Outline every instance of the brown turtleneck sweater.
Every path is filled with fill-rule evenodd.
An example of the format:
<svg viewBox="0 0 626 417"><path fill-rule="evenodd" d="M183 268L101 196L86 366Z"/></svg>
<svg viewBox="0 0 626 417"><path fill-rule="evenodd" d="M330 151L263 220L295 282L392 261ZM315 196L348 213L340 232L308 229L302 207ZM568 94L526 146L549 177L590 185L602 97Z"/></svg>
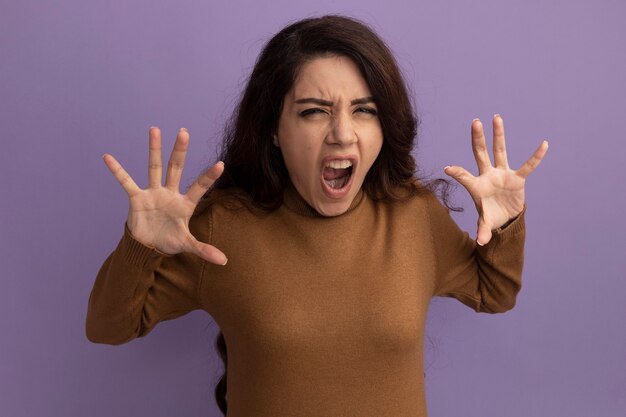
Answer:
<svg viewBox="0 0 626 417"><path fill-rule="evenodd" d="M203 309L213 317L224 334L228 352L228 417L371 416L426 417L423 365L423 342L428 304L433 295L454 297L475 310L492 313L503 312L513 307L521 284L525 230L524 211L506 227L495 231L490 242L482 248L455 224L445 207L432 195L418 196L404 202L378 203L360 191L347 212L335 217L321 217L291 188L285 193L285 202L278 210L262 215L243 208L232 210L238 204L227 196L211 204L201 201L189 225L197 239L211 243L223 251L229 259L227 266L215 266L191 254L165 255L134 240L127 227L117 248L102 265L90 296L86 324L87 337L94 343L120 344L148 334L159 321L176 318L196 309Z"/></svg>

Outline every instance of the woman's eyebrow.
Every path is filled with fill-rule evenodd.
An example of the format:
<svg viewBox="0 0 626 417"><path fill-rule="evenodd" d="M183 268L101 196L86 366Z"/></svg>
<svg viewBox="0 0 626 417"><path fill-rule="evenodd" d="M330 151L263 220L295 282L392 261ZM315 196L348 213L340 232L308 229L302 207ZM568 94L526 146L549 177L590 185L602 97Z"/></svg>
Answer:
<svg viewBox="0 0 626 417"><path fill-rule="evenodd" d="M334 104L333 102L317 98L303 98L301 99L295 100L295 104L311 103L320 105L330 107ZM360 104L373 103L374 101L373 97L365 97L352 100L350 104L353 105Z"/></svg>
<svg viewBox="0 0 626 417"><path fill-rule="evenodd" d="M374 98L370 96L366 97L365 97L357 99L351 101L351 105L361 104L374 103Z"/></svg>

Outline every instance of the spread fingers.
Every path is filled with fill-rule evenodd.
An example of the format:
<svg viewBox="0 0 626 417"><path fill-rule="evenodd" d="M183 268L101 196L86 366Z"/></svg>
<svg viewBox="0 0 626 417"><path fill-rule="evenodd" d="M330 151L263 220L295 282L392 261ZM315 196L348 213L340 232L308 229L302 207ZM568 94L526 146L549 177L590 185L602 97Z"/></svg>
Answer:
<svg viewBox="0 0 626 417"><path fill-rule="evenodd" d="M162 152L160 130L158 127L151 127L149 130L149 166L148 168L149 188L160 188L162 185Z"/></svg>
<svg viewBox="0 0 626 417"><path fill-rule="evenodd" d="M484 135L483 125L479 119L474 119L471 126L472 144L472 148L478 168L479 174L483 174L485 172L491 167L491 163Z"/></svg>
<svg viewBox="0 0 626 417"><path fill-rule="evenodd" d="M178 191L186 156L189 140L189 133L185 128L181 128L178 133L174 146L171 153L167 168L165 187L174 191Z"/></svg>
<svg viewBox="0 0 626 417"><path fill-rule="evenodd" d="M206 191L207 191L220 176L224 170L224 164L220 161L210 168L197 178L191 186L186 194L187 198L195 204L197 204Z"/></svg>
<svg viewBox="0 0 626 417"><path fill-rule="evenodd" d="M503 119L499 114L496 114L493 119L493 148L494 162L496 167L503 168L509 168L508 163L505 142Z"/></svg>
<svg viewBox="0 0 626 417"><path fill-rule="evenodd" d="M517 174L525 178L540 164L546 153L548 149L548 141L544 140L531 157L523 164L521 168L517 170Z"/></svg>
<svg viewBox="0 0 626 417"><path fill-rule="evenodd" d="M109 154L105 154L103 157L104 162L110 171L126 192L130 198L139 193L141 190L136 184L130 176L113 156Z"/></svg>

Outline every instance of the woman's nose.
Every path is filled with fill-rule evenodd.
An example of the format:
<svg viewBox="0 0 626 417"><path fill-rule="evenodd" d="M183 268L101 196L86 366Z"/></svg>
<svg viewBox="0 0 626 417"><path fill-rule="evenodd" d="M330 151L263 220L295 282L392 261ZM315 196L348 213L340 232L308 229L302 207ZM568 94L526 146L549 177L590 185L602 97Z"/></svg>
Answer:
<svg viewBox="0 0 626 417"><path fill-rule="evenodd" d="M331 125L330 130L327 136L327 143L332 144L348 145L357 141L357 137L354 124L351 115L343 113L334 114L331 118Z"/></svg>

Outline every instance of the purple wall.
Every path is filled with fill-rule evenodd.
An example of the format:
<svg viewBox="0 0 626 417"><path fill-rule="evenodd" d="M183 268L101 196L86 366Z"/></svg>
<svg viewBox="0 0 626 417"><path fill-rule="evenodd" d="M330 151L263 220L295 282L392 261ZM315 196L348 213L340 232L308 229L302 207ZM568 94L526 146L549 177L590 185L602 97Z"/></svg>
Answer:
<svg viewBox="0 0 626 417"><path fill-rule="evenodd" d="M161 126L168 153L178 127L188 127L192 138L185 179L189 182L216 154L218 135L263 42L289 21L306 16L339 11L368 21L391 45L412 87L422 120L418 159L426 172L441 175L445 164L461 164L475 171L470 145L469 124L474 116L487 120L498 111L505 119L510 164L517 168L545 137L550 141L550 153L528 182L527 245L524 288L513 311L503 315L476 314L453 299L435 299L429 316L426 379L430 416L527 416L616 417L626 415L626 237L624 171L626 98L626 3L619 1L425 1L412 3L396 1L318 1L305 4L275 0L271 8L252 1L217 2L195 1L22 1L0 5L0 164L3 194L0 200L2 283L0 294L0 415L13 416L218 416L212 390L222 371L213 343L217 330L207 314L197 311L175 321L161 323L148 337L115 347L89 343L84 332L86 305L97 270L121 236L127 208L126 196L100 159L105 151L117 156L141 187L146 184L148 126ZM474 235L476 218L470 199L459 188L456 201L468 209L456 220Z"/></svg>

